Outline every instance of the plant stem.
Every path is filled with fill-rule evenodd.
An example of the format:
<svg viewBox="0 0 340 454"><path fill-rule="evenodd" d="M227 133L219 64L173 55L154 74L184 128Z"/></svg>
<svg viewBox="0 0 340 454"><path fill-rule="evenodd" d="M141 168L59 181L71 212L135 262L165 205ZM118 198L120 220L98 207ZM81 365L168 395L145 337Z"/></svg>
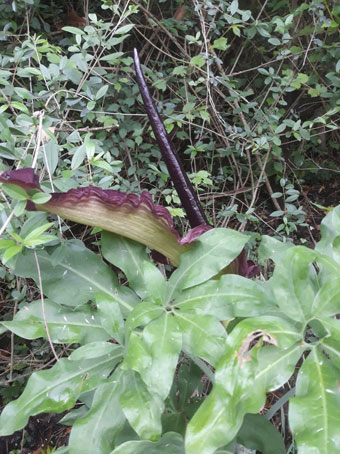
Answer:
<svg viewBox="0 0 340 454"><path fill-rule="evenodd" d="M187 214L191 227L195 227L201 225L207 225L209 224L201 205L185 172L177 154L172 145L163 123L150 95L141 67L137 50L134 48L134 60L137 80L145 107L154 133L157 140L164 160L167 166L170 176L177 191L178 195Z"/></svg>

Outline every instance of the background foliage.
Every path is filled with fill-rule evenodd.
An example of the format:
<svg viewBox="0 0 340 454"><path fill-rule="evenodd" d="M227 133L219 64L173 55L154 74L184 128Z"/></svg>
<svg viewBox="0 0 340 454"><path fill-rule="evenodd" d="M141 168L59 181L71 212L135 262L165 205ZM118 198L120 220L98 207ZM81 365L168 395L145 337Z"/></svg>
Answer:
<svg viewBox="0 0 340 454"><path fill-rule="evenodd" d="M77 186L93 185L137 193L146 188L152 193L155 201L165 203L176 217L179 228L185 231L187 227L183 212L157 148L141 103L132 63L132 48L137 46L148 82L168 130L213 224L219 227L232 227L257 233L283 236L287 241L315 243L318 238L317 227L323 214L337 199L338 189L336 179L338 172L340 61L339 35L340 7L333 1L250 2L240 1L161 1L139 2L83 1L68 3L62 1L16 0L1 3L0 38L0 169L35 167L41 176L45 191L64 191ZM2 398L4 404L18 396L27 377L33 370L49 367L54 361L48 344L40 340L25 342L5 333L1 361ZM40 227L64 238L76 238L96 249L97 232L60 221L48 226L46 215L23 216L23 203L17 194L15 205L10 203L11 194L1 191L0 231L3 237L27 246L27 236ZM10 320L24 302L38 300L39 292L33 281L14 274L3 265L0 269L1 314L4 320ZM67 353L71 347L67 344L56 347L58 356Z"/></svg>

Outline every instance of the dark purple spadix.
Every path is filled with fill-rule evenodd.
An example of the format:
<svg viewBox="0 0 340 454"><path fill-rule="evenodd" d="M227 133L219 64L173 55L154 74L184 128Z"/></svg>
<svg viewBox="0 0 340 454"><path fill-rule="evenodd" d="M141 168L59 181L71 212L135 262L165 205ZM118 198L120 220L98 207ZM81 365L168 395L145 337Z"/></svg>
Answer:
<svg viewBox="0 0 340 454"><path fill-rule="evenodd" d="M159 145L162 155L167 167L175 188L186 212L191 227L195 227L201 225L207 225L209 224L199 201L190 182L166 131L164 125L154 104L145 80L141 67L137 50L134 48L134 58L136 77L144 104L148 116L154 133Z"/></svg>

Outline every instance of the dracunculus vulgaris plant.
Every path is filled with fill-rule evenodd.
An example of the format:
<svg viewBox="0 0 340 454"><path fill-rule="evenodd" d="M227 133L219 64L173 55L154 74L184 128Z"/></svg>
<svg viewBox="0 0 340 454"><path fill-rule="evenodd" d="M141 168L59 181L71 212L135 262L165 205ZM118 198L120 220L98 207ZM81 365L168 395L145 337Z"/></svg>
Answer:
<svg viewBox="0 0 340 454"><path fill-rule="evenodd" d="M167 158L173 152L169 165L185 187L181 197L186 200L193 229L183 240L173 228L171 217L163 207L155 206L147 193L136 196L90 187L47 196L40 193L38 178L31 169L4 172L0 177L9 194L20 187L17 193L29 209L40 209L73 220L102 228L101 253L106 260L124 273L130 286L120 285L114 269L78 240L67 240L41 248L27 248L18 255L13 271L16 276L33 279L40 288L40 299L27 303L23 302L13 320L0 322L0 326L26 339L48 338L54 344L78 344L68 358L61 358L49 369L33 373L20 397L6 405L0 416L0 436L5 436L25 427L30 416L48 412L60 413L73 408L78 401L82 405L64 417L61 423L72 425L69 442L62 454L214 454L235 454L237 443L267 454L286 454L297 446L299 454L336 454L340 452L340 393L340 321L336 316L340 311L340 205L327 215L321 225L321 238L314 250L263 237L259 251L262 260L271 259L275 264L272 277L266 281L248 279L242 276L252 272L242 250L247 241L246 235L227 229L213 229L209 226L168 140L143 80L136 53L138 80L160 145ZM294 441L287 451L281 435L268 420L279 409L289 400L289 422ZM149 258L143 244L167 257L177 267L168 280ZM264 415L258 414L265 406L267 393L276 390L284 391L283 384L289 384L289 391ZM225 274L227 265L235 272L240 274Z"/></svg>
<svg viewBox="0 0 340 454"><path fill-rule="evenodd" d="M91 186L72 189L64 193L52 193L49 201L37 206L30 200L27 205L28 210L38 209L81 224L98 227L104 230L116 233L141 243L165 257L172 265L178 266L181 253L188 251L193 246L193 242L203 233L212 228L207 219L199 201L165 129L164 125L154 104L143 75L137 51L134 49L134 58L137 80L148 117L157 140L172 181L188 217L192 230L182 239L174 227L172 219L167 209L153 203L151 196L146 190L138 196L113 190L105 190ZM40 189L38 177L34 173L33 169L20 169L13 171L6 171L0 175L0 182L20 187L29 193L34 193ZM226 268L225 272L240 274L246 276L252 276L256 269L252 262L247 262L244 249L239 256Z"/></svg>

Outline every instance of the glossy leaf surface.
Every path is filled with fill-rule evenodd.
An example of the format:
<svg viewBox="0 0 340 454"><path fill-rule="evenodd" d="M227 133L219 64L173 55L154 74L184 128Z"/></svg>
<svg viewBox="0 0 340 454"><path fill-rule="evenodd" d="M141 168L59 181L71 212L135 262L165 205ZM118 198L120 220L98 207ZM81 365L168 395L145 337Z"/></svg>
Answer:
<svg viewBox="0 0 340 454"><path fill-rule="evenodd" d="M241 428L237 438L238 443L252 450L257 450L264 454L273 454L273 447L275 447L275 454L285 454L286 451L283 439L280 433L263 415L251 414L246 414Z"/></svg>
<svg viewBox="0 0 340 454"><path fill-rule="evenodd" d="M308 357L304 362L299 373L296 385L296 397L290 400L289 415L290 426L297 444L299 454L309 454L312 452L318 454L333 454L340 451L340 439L339 435L340 419L340 401L339 382L340 374L339 370L332 365L319 348L314 348Z"/></svg>
<svg viewBox="0 0 340 454"><path fill-rule="evenodd" d="M187 288L192 287L206 281L219 273L224 268L228 266L239 254L248 240L248 237L233 230L220 228L211 230L205 233L195 241L194 246L191 250L186 253L181 255L180 265L177 270L173 273L169 281L169 290L167 296L169 302L177 291Z"/></svg>
<svg viewBox="0 0 340 454"><path fill-rule="evenodd" d="M183 440L180 434L173 432L165 433L160 440L156 442L148 441L129 441L124 443L116 448L111 454L146 454L144 453L153 454L185 454Z"/></svg>
<svg viewBox="0 0 340 454"><path fill-rule="evenodd" d="M220 277L218 281L214 280L208 281L195 287L183 290L176 300L175 306L183 310L192 310L198 313L204 313L212 315L222 320L235 317L257 316L270 311L274 311L278 309L270 288L263 283L244 278L244 277L232 274L228 274Z"/></svg>
<svg viewBox="0 0 340 454"><path fill-rule="evenodd" d="M131 310L136 300L130 292L125 292L129 297L120 298L118 282L116 277L112 270L101 260L99 256L86 248L80 241L72 240L50 253L45 250L36 251L39 262L41 272L44 294L50 298L54 302L71 306L77 306L85 304L90 300L94 300L97 292L101 292L107 295L107 297L123 306L127 310ZM33 251L27 250L24 255L18 258L15 269L16 274L23 277L31 277L38 283L38 274Z"/></svg>
<svg viewBox="0 0 340 454"><path fill-rule="evenodd" d="M168 312L157 319L152 321L144 328L142 337L144 345L150 354L151 360L151 365L140 372L143 380L151 392L156 393L163 399L168 395L172 384L179 354L182 346L182 334L174 317Z"/></svg>
<svg viewBox="0 0 340 454"><path fill-rule="evenodd" d="M62 359L50 369L32 374L24 391L18 399L8 404L3 411L0 417L0 435L7 435L24 427L28 420L29 416L41 413L52 412L60 413L65 410L72 408L80 394L95 388L105 380L121 357L122 353L120 348L112 344L108 344L111 350L102 356L97 349L97 357L82 360Z"/></svg>
<svg viewBox="0 0 340 454"><path fill-rule="evenodd" d="M164 404L161 398L155 393L150 392L138 374L133 372L129 374L127 389L121 396L120 403L123 411L130 424L142 439L157 440L162 433L161 418L164 408Z"/></svg>
<svg viewBox="0 0 340 454"><path fill-rule="evenodd" d="M293 372L297 361L303 352L300 345L295 343L300 337L288 324L272 317L262 318L245 320L237 325L227 339L226 353L217 365L215 375L215 383L212 391L200 407L188 425L186 440L186 454L193 454L199 450L207 454L213 453L216 449L229 443L237 434L242 424L244 415L248 413L257 413L265 403L265 394L268 390L285 382ZM262 339L273 346L270 359L266 353L263 360L261 353L272 346L262 346ZM285 338L288 332L288 340Z"/></svg>
<svg viewBox="0 0 340 454"><path fill-rule="evenodd" d="M79 343L81 344L101 340L106 340L110 337L103 329L100 319L95 311L91 310L89 306L82 306L74 310L69 307L62 306L46 299L44 302L47 323L52 341L56 343ZM24 305L22 308L15 316L13 321L3 322L3 325L19 336L28 339L35 339L41 337L47 338L43 317L42 304L40 300Z"/></svg>
<svg viewBox="0 0 340 454"><path fill-rule="evenodd" d="M91 454L96 453L109 454L114 446L114 441L117 434L122 428L125 421L125 417L121 409L119 400L125 386L123 371L117 370L108 381L99 385L95 392L92 405L90 409L84 417L77 419L72 428L69 444L69 448L70 454L77 454L81 451L84 454Z"/></svg>
<svg viewBox="0 0 340 454"><path fill-rule="evenodd" d="M181 311L175 311L175 318L183 334L183 349L191 355L200 357L207 361L214 367L225 351L226 333L224 326L215 317L208 315L199 315L192 312L188 312L179 310Z"/></svg>

